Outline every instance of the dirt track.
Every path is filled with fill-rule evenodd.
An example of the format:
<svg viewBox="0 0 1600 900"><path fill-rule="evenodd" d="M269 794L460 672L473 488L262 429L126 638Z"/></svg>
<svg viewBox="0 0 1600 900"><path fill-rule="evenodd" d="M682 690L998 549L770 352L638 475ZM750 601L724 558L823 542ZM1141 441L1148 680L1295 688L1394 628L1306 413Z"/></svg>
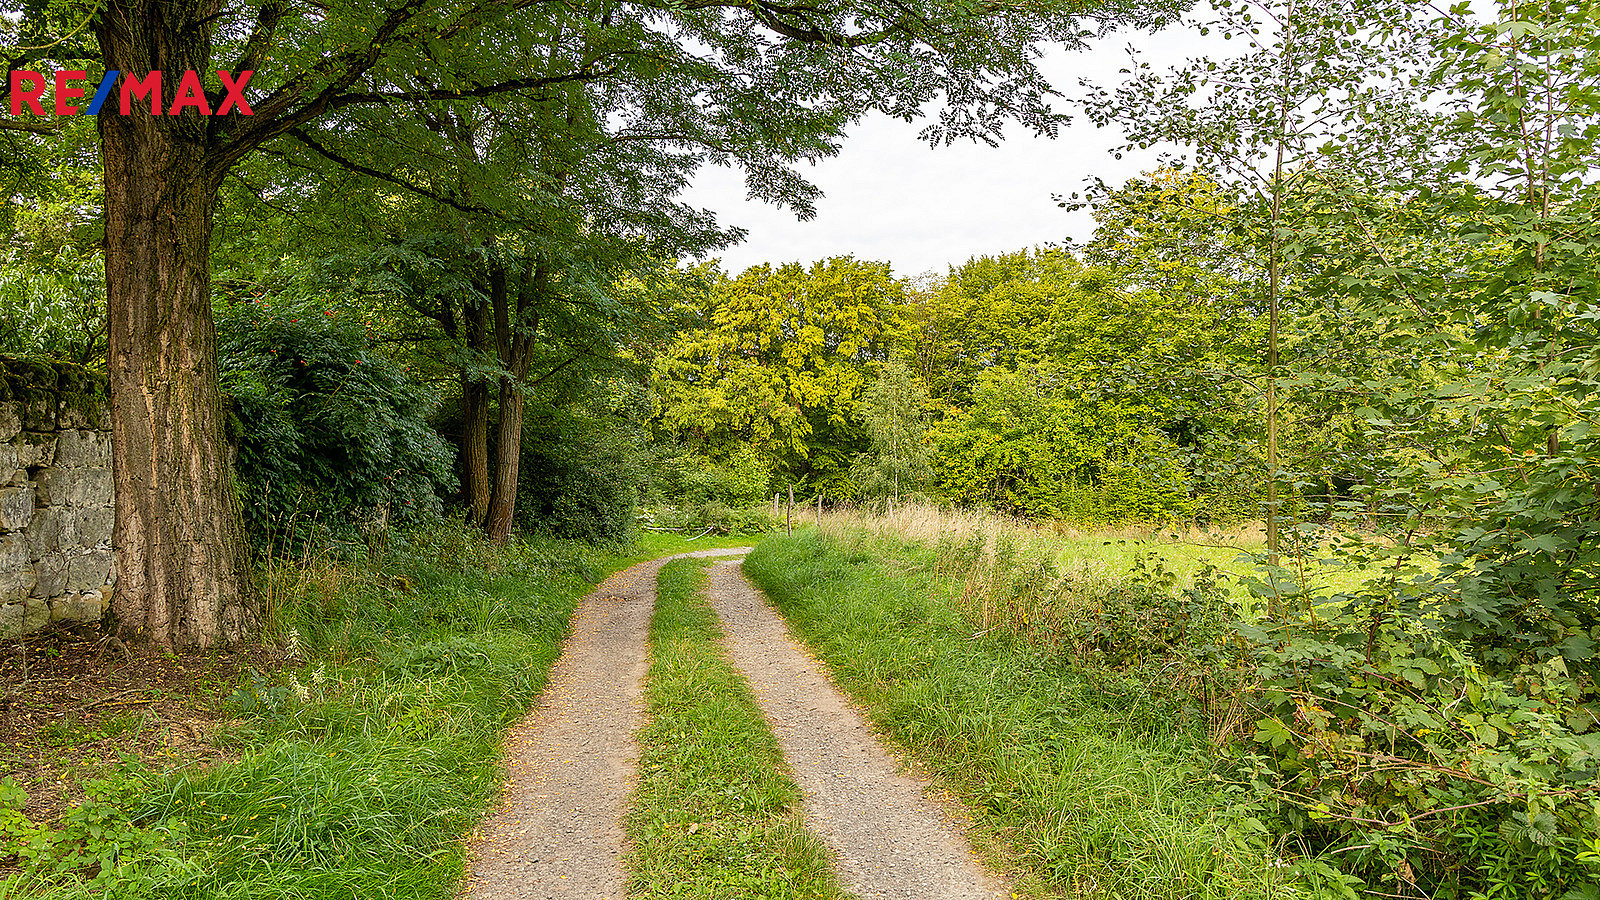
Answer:
<svg viewBox="0 0 1600 900"><path fill-rule="evenodd" d="M634 566L608 579L578 606L570 639L535 710L508 736L508 785L503 799L472 841L472 865L462 896L471 900L623 900L625 893L623 818L635 780L638 754L633 734L643 721L642 691L657 572L669 557ZM863 720L788 633L781 620L732 562L713 566L707 594L728 633L729 656L750 681L804 796L805 823L832 849L843 885L862 900L987 900L1007 895L1002 883L978 864L961 833L959 816L926 798L921 784L903 773ZM743 550L710 550L686 556L733 555Z"/></svg>
<svg viewBox="0 0 1600 900"><path fill-rule="evenodd" d="M632 566L608 579L580 603L573 620L572 632L535 710L507 736L508 783L505 795L472 842L473 861L463 896L475 900L624 900L626 879L620 861L625 848L621 823L635 779L638 752L633 735L643 720L642 685L647 668L646 651L658 570L670 557ZM738 554L744 550L711 550L683 555L699 556Z"/></svg>
<svg viewBox="0 0 1600 900"><path fill-rule="evenodd" d="M711 568L707 595L722 621L732 659L751 684L803 794L806 824L833 850L842 884L858 897L903 900L989 900L1007 896L1004 885L980 866L962 834L959 816L928 799L922 783L900 771L898 762L877 740L864 719L822 673L821 668L789 634L783 622L739 570L737 563L720 563Z"/></svg>

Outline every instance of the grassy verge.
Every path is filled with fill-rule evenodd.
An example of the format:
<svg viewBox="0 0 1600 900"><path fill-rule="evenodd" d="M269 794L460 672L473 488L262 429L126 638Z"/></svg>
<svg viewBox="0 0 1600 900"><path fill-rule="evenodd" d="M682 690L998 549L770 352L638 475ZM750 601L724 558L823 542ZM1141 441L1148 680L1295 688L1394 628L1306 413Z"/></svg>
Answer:
<svg viewBox="0 0 1600 900"><path fill-rule="evenodd" d="M324 560L274 569L264 583L273 651L235 683L207 686L189 700L198 718L162 726L193 747L175 768L168 758L108 753L61 766L77 800L59 817L33 822L21 791L0 778L0 897L252 898L445 898L453 895L464 870L464 838L497 795L501 736L534 702L562 645L576 601L608 572L676 548L655 541L620 554L539 538L496 547L456 530L417 537L377 562Z"/></svg>
<svg viewBox="0 0 1600 900"><path fill-rule="evenodd" d="M634 848L629 857L631 896L638 898L842 898L825 851L799 820L799 792L788 776L780 750L746 682L726 658L714 611L699 596L707 563L701 560L675 560L662 568L651 634L652 658L647 695L650 722L641 732L641 782L626 827Z"/></svg>
<svg viewBox="0 0 1600 900"><path fill-rule="evenodd" d="M791 538L769 537L746 559L745 568L784 614L793 629L829 664L837 683L864 705L879 728L933 771L972 808L992 858L1021 870L1020 888L1036 896L1144 898L1259 898L1299 896L1304 892L1286 881L1281 863L1253 835L1255 824L1230 817L1209 785L1210 756L1203 735L1174 724L1170 709L1121 694L1104 695L1095 682L1054 656L1013 641L1001 631L977 636L957 607L963 584L935 574L933 550L900 545L891 561L859 548L846 551L810 529Z"/></svg>

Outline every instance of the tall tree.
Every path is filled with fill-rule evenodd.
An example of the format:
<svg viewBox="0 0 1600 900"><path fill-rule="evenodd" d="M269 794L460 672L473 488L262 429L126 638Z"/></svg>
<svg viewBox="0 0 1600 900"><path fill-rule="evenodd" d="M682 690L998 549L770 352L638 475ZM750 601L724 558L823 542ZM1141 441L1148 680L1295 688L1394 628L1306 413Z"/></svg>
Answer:
<svg viewBox="0 0 1600 900"><path fill-rule="evenodd" d="M1075 12L1108 19L1149 18L1151 8L1042 3L980 8L960 3L841 0L798 6L773 0L598 2L579 6L518 0L405 0L380 4L286 0L108 0L104 5L7 3L0 10L37 31L65 19L90 22L103 68L136 77L169 72L151 106L98 117L105 182L106 270L115 457L119 586L111 604L125 635L159 643L204 646L240 639L250 625L241 528L223 438L210 307L210 248L219 187L232 169L259 147L319 123L334 132L356 127L359 110L461 98L491 104L495 98L519 94L536 103L567 86L612 79L634 86L636 110L680 103L699 130L674 137L701 161L743 163L758 196L803 183L790 164L834 151L841 128L851 117L874 109L909 118L935 96L948 101L927 137L992 136L1008 118L1050 133L1057 124L1045 101L1050 92L1033 66L1039 40L1081 43ZM258 71L252 116L233 105L221 116L222 90L174 111L183 72L211 73ZM560 56L550 69L529 71L520 48L552 33L570 35L544 43L567 47L580 39L590 52ZM43 44L10 43L0 51L12 64L50 59ZM436 159L395 160L390 172L428 172ZM741 98L763 100L766 116L740 117ZM730 147L721 140L729 134L761 136Z"/></svg>
<svg viewBox="0 0 1600 900"><path fill-rule="evenodd" d="M744 446L763 455L770 469L841 492L848 477L847 469L864 442L858 411L871 367L887 356L887 320L902 297L901 286L891 277L888 265L841 257L814 263L808 270L797 264L752 267L737 278L715 282L672 348L655 361L656 389L663 427L712 460L726 458Z"/></svg>

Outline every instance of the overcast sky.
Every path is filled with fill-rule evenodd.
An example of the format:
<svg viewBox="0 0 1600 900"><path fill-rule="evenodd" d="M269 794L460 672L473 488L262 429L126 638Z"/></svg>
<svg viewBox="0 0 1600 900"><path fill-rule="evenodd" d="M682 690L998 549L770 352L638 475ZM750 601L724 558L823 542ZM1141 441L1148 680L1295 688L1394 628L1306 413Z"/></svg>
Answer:
<svg viewBox="0 0 1600 900"><path fill-rule="evenodd" d="M715 211L721 221L748 229L748 240L721 254L724 268L735 274L756 263L809 262L841 254L891 262L896 275L907 276L931 270L940 273L974 255L989 255L1073 238L1086 239L1093 225L1086 213L1058 209L1051 194L1071 194L1092 174L1115 184L1154 166L1154 154L1116 160L1109 151L1119 137L1079 117L1052 141L1013 128L998 148L964 142L932 149L916 138L922 124L908 124L879 115L863 121L850 132L839 155L805 171L823 191L816 218L801 223L788 211L746 199L742 176L731 170L708 166L682 199ZM1197 51L1193 36L1176 31L1154 35L1132 31L1104 38L1084 53L1050 52L1041 67L1058 91L1071 96L1079 92L1078 79L1085 76L1105 85L1118 82L1129 42L1135 42L1151 64L1172 64Z"/></svg>

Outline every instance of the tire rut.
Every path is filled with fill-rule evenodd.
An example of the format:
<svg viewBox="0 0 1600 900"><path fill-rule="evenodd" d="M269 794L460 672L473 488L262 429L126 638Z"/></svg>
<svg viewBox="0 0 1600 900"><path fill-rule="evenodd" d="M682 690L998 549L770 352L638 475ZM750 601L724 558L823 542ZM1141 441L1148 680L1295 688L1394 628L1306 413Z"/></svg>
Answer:
<svg viewBox="0 0 1600 900"><path fill-rule="evenodd" d="M727 632L729 656L748 679L801 789L806 823L834 852L839 876L845 888L864 900L985 900L1007 897L1007 886L980 865L963 834L959 818L925 796L922 782L901 773L899 763L877 740L863 718L821 672L821 668L790 635L784 623L731 561L711 567L706 594Z"/></svg>
<svg viewBox="0 0 1600 900"><path fill-rule="evenodd" d="M571 634L532 713L509 732L506 742L507 784L502 799L471 841L469 874L461 896L471 900L623 900L625 892L623 817L636 780L638 752L634 734L644 718L642 694L649 624L654 605L657 572L668 560L684 556L736 555L746 550L702 550L640 563L610 577L580 602L572 620Z"/></svg>

